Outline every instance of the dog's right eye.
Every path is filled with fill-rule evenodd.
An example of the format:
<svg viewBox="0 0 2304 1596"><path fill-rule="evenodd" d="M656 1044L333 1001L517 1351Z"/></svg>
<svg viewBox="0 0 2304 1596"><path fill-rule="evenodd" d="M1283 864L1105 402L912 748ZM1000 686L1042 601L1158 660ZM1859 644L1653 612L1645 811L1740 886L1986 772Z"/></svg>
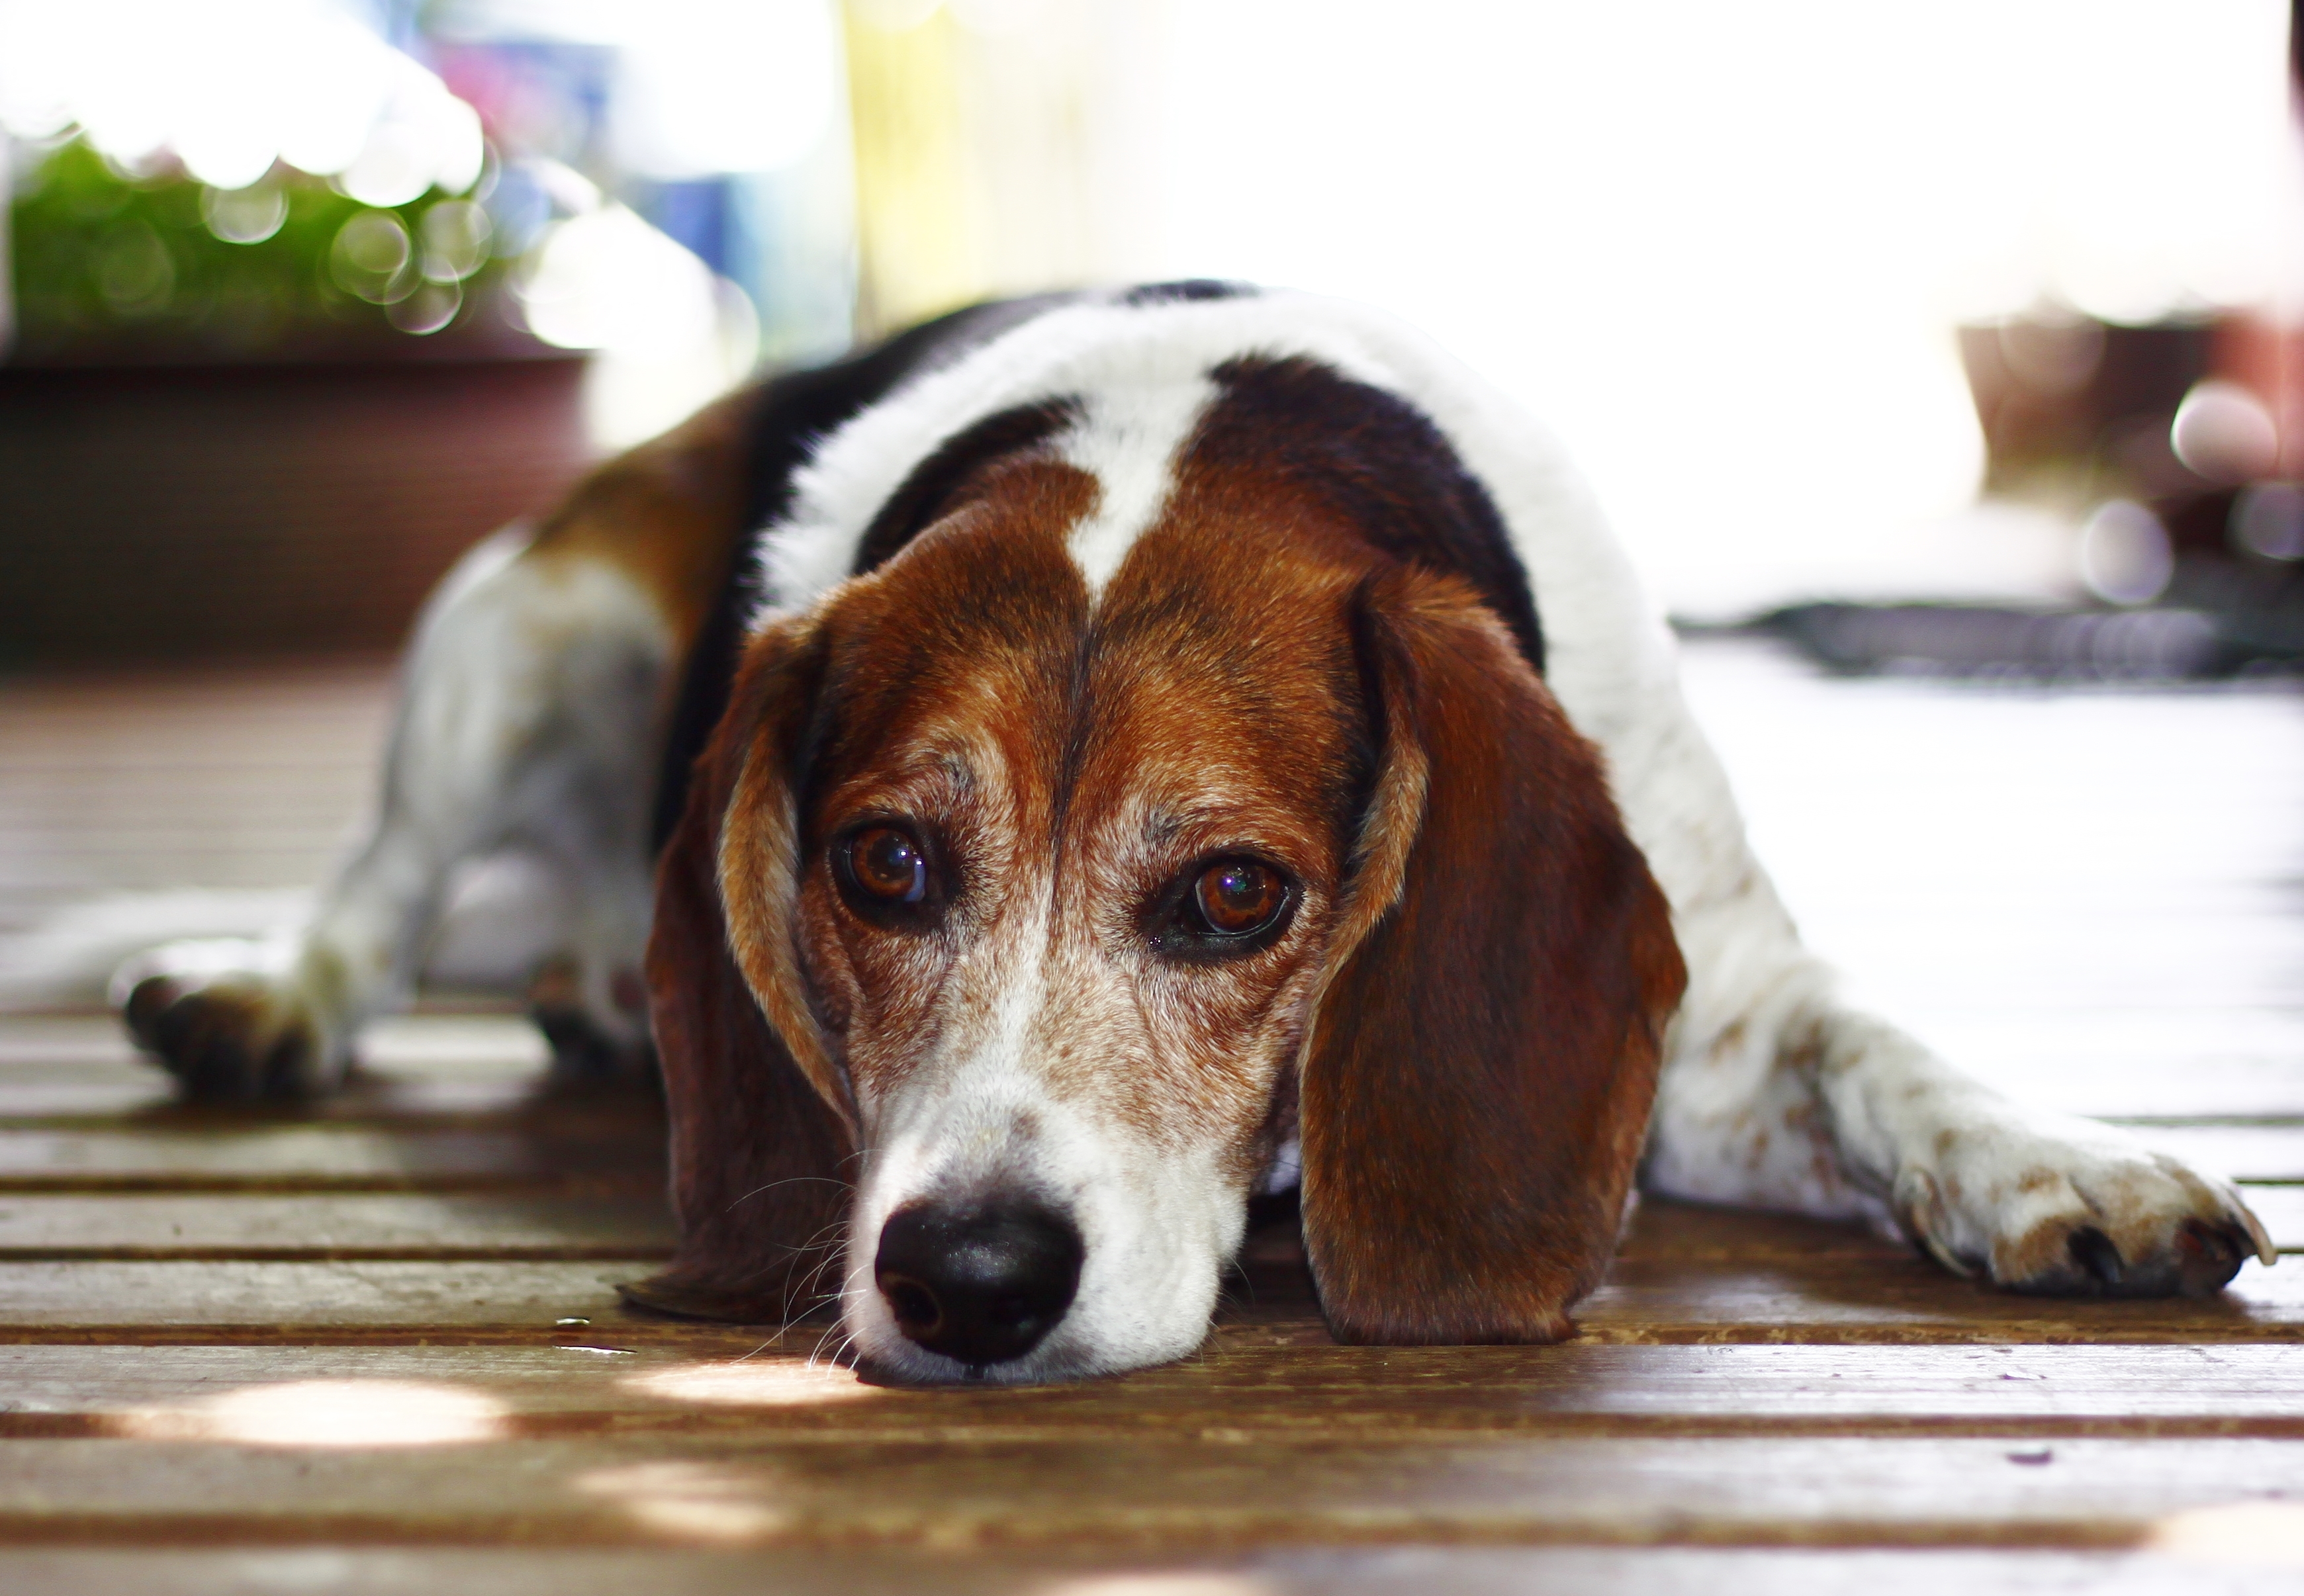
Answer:
<svg viewBox="0 0 2304 1596"><path fill-rule="evenodd" d="M876 827L859 834L848 844L851 866L860 885L875 897L889 902L918 903L926 896L926 862L911 839L892 827Z"/></svg>
<svg viewBox="0 0 2304 1596"><path fill-rule="evenodd" d="M915 837L901 827L876 823L854 832L834 849L835 874L851 903L862 911L891 911L900 915L927 908L932 883L927 851Z"/></svg>

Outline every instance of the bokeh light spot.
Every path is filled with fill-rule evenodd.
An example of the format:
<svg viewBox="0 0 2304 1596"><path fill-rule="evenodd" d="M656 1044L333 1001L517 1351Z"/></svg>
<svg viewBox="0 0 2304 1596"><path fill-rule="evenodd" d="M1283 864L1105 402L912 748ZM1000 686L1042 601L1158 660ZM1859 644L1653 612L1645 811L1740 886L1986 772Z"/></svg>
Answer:
<svg viewBox="0 0 2304 1596"><path fill-rule="evenodd" d="M331 272L337 283L349 292L374 303L389 304L408 297L422 279L414 267L412 246L404 224L395 214L370 209L350 217L338 232L331 251Z"/></svg>
<svg viewBox="0 0 2304 1596"><path fill-rule="evenodd" d="M257 244L275 235L284 224L289 210L285 190L273 184L259 182L254 185L230 190L206 187L201 197L202 216L210 232L223 241L243 245Z"/></svg>
<svg viewBox="0 0 2304 1596"><path fill-rule="evenodd" d="M361 1448L464 1444L496 1439L504 1434L510 1409L500 1400L483 1392L443 1384L394 1380L338 1380L300 1381L247 1387L184 1406L143 1410L123 1416L117 1428L134 1439L207 1441L261 1446Z"/></svg>
<svg viewBox="0 0 2304 1596"><path fill-rule="evenodd" d="M863 1384L851 1370L834 1365L809 1364L789 1360L750 1361L738 1360L680 1365L634 1375L623 1382L630 1388L666 1400L735 1406L779 1406L856 1400L887 1395L885 1389Z"/></svg>
<svg viewBox="0 0 2304 1596"><path fill-rule="evenodd" d="M2098 507L2081 528L2080 553L2080 576L2090 592L2106 602L2124 605L2147 604L2164 592L2173 573L2173 553L2168 533L2157 517L2145 506L2129 500L2113 500Z"/></svg>

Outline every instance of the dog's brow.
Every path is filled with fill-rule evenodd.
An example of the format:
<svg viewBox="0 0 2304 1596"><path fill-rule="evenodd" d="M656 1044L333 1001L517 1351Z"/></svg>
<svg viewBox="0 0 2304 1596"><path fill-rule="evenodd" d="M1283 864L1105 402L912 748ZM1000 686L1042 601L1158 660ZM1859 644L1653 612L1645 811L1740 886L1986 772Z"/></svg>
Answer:
<svg viewBox="0 0 2304 1596"><path fill-rule="evenodd" d="M1214 848L1274 849L1276 845L1264 840L1264 834L1271 830L1272 816L1259 809L1228 803L1190 805L1156 805L1147 807L1139 833L1150 850L1165 851L1183 844L1200 849Z"/></svg>
<svg viewBox="0 0 2304 1596"><path fill-rule="evenodd" d="M988 748L982 732L939 717L909 728L891 741L882 766L892 780L905 781L933 779L947 781L963 788L973 789L982 779L980 769L987 754L996 760L997 752Z"/></svg>
<svg viewBox="0 0 2304 1596"><path fill-rule="evenodd" d="M1182 815L1165 808L1154 808L1146 815L1142 829L1143 839L1154 847L1165 847L1185 830L1190 822Z"/></svg>
<svg viewBox="0 0 2304 1596"><path fill-rule="evenodd" d="M974 761L964 751L947 746L937 746L921 751L916 757L907 759L900 768L904 778L933 777L948 782L958 794L966 795L974 792L979 782Z"/></svg>
<svg viewBox="0 0 2304 1596"><path fill-rule="evenodd" d="M898 747L888 761L844 781L832 801L835 806L845 806L860 801L895 802L912 806L965 802L978 795L984 782L976 760L964 751L939 741L924 745L910 744Z"/></svg>

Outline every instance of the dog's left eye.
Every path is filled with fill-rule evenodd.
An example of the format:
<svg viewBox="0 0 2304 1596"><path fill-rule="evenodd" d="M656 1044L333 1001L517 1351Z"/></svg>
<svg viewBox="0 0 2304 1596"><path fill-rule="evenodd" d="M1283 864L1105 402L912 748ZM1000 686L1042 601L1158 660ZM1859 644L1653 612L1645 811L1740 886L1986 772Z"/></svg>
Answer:
<svg viewBox="0 0 2304 1596"><path fill-rule="evenodd" d="M1269 945L1286 925L1296 897L1290 877L1278 868L1252 858L1233 857L1209 861L1186 873L1163 896L1150 933L1154 947L1161 952L1185 958L1221 958L1250 952Z"/></svg>
<svg viewBox="0 0 2304 1596"><path fill-rule="evenodd" d="M1249 860L1225 860L1203 871L1194 884L1194 901L1200 916L1212 932L1227 936L1249 936L1270 925L1284 905L1285 885L1276 870Z"/></svg>

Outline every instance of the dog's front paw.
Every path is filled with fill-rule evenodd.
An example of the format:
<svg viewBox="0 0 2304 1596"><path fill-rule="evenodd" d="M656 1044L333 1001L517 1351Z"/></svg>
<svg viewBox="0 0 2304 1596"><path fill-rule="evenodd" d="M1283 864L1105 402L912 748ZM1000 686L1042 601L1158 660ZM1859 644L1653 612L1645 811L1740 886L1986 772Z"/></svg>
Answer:
<svg viewBox="0 0 2304 1596"><path fill-rule="evenodd" d="M638 972L621 973L589 985L574 959L561 958L546 961L531 983L529 992L529 1018L548 1043L553 1056L552 1079L565 1087L645 1082L655 1078L656 1057L645 1020L647 992Z"/></svg>
<svg viewBox="0 0 2304 1596"><path fill-rule="evenodd" d="M2277 1257L2264 1228L2228 1183L2200 1174L2109 1127L2083 1123L2044 1127L2003 1123L1941 1134L1929 1161L1907 1163L1894 1181L1893 1209L1907 1235L1949 1269L2028 1293L2122 1296L2211 1296L2229 1282L2251 1254L2270 1267Z"/></svg>
<svg viewBox="0 0 2304 1596"><path fill-rule="evenodd" d="M316 1018L292 990L285 951L274 944L234 939L177 942L138 956L123 965L112 979L111 996L133 1039L181 1082L188 1096L213 1100L299 1096L319 1090L340 1071Z"/></svg>

